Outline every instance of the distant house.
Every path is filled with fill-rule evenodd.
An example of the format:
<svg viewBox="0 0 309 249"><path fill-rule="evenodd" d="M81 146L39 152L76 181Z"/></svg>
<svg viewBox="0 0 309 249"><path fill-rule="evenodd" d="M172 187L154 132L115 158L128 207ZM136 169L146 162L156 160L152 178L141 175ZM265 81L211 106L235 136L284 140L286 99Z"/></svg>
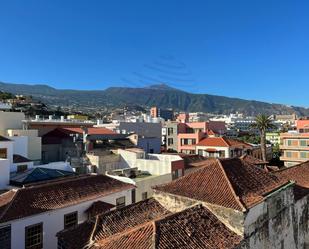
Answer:
<svg viewBox="0 0 309 249"><path fill-rule="evenodd" d="M224 137L207 137L202 140L197 144L196 145L196 154L207 157L216 158L229 158L238 157L243 155L249 153L249 151L253 149L253 146L244 142L237 140L231 139Z"/></svg>

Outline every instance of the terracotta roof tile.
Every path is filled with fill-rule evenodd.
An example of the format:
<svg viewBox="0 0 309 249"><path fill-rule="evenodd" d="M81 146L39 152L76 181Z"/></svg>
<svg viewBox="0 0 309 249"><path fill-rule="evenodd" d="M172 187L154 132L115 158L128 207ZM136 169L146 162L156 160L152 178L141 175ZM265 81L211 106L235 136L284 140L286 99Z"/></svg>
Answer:
<svg viewBox="0 0 309 249"><path fill-rule="evenodd" d="M121 248L148 249L152 248L159 249L181 248L194 249L211 249L216 248L221 249L234 248L241 242L242 238L231 231L223 224L206 208L200 205L199 205L175 214L156 220L147 223L103 240L96 241L92 249L117 249Z"/></svg>
<svg viewBox="0 0 309 249"><path fill-rule="evenodd" d="M297 200L309 194L309 161L290 167L273 172L271 172L283 181L287 181L290 180L295 181L296 184L294 188L294 193L295 197Z"/></svg>
<svg viewBox="0 0 309 249"><path fill-rule="evenodd" d="M169 183L162 185L156 186L154 189L161 191L202 201L219 205L226 207L235 209L240 211L244 209L243 205L241 203L237 198L227 178L223 169L220 165L218 160L215 160L207 166L193 172Z"/></svg>
<svg viewBox="0 0 309 249"><path fill-rule="evenodd" d="M227 140L226 138L222 137L207 137L200 141L196 146L205 146L222 147L229 147L230 145Z"/></svg>
<svg viewBox="0 0 309 249"><path fill-rule="evenodd" d="M243 211L258 202L262 200L264 195L285 184L287 181L283 182L275 176L270 174L259 168L253 165L249 164L238 158L232 159L217 159L214 163L204 167L167 184L156 186L154 189L176 195L182 196L238 210Z"/></svg>
<svg viewBox="0 0 309 249"><path fill-rule="evenodd" d="M230 147L232 146L246 148L251 148L253 147L249 144L239 140L226 138L227 137L207 137L200 141L196 146L202 146L221 147Z"/></svg>
<svg viewBox="0 0 309 249"><path fill-rule="evenodd" d="M253 157L254 156L248 155L247 154L240 157L240 158L246 162L250 164L257 165L264 165L269 163L267 162L266 162L257 158Z"/></svg>
<svg viewBox="0 0 309 249"><path fill-rule="evenodd" d="M97 215L105 213L109 211L116 206L102 201L97 201L93 203L85 212L89 214L89 215L93 217L93 216L97 216Z"/></svg>
<svg viewBox="0 0 309 249"><path fill-rule="evenodd" d="M9 203L0 203L0 210L2 209L0 215L0 222L4 222L52 210L69 206L85 201L94 199L101 196L105 196L112 193L134 188L134 186L103 175L86 175L82 176L79 176L63 178L60 180L51 181L47 183L37 184L32 185L32 186L16 190L15 194ZM3 209L4 205L10 205L10 209ZM0 195L0 199L4 196Z"/></svg>
<svg viewBox="0 0 309 249"><path fill-rule="evenodd" d="M95 241L102 240L106 239L113 235L120 234L127 231L146 224L153 220L170 214L171 213L162 206L155 199L151 198L146 200L133 204L127 206L123 208L111 211L107 213L100 215L97 220L96 227L93 221L88 221L87 224L89 225L82 224L78 225L76 229L64 230L58 233L57 236L60 240L68 244L70 249L78 249L82 248L91 241ZM83 233L87 239L76 241L76 237L81 233L79 232L85 228L79 226L86 226L87 234ZM93 229L88 229L91 225ZM122 246L117 248L123 248Z"/></svg>
<svg viewBox="0 0 309 249"><path fill-rule="evenodd" d="M156 248L163 249L175 248L210 249L216 248L220 249L227 248L233 248L241 242L242 238L230 230L213 214L206 208L201 205L198 205L193 207L159 220L155 222L156 226Z"/></svg>

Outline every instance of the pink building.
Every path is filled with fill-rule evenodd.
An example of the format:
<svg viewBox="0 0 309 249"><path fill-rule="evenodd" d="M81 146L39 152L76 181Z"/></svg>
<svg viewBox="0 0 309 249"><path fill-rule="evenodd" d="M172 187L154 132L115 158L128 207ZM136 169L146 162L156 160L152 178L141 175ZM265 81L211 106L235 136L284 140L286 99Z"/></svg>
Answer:
<svg viewBox="0 0 309 249"><path fill-rule="evenodd" d="M297 131L300 133L309 133L309 120L298 120L296 121Z"/></svg>
<svg viewBox="0 0 309 249"><path fill-rule="evenodd" d="M177 138L178 140L178 152L188 154L195 154L196 150L196 144L198 144L203 138L207 137L209 132L211 135L218 134L224 134L226 130L224 122L212 121L208 121L210 122L196 122L186 123L183 125L183 129L179 130Z"/></svg>

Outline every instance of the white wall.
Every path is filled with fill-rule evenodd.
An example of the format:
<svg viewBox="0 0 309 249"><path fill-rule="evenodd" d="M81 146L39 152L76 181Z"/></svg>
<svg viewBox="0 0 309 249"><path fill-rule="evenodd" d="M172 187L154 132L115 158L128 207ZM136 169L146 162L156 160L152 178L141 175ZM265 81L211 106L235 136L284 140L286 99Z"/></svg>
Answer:
<svg viewBox="0 0 309 249"><path fill-rule="evenodd" d="M198 150L214 149L218 151L224 151L225 153L225 158L229 158L230 156L230 152L229 147L223 147L207 146L196 146L196 154L198 154ZM209 157L208 153L205 151L203 151L203 156L208 157Z"/></svg>
<svg viewBox="0 0 309 249"><path fill-rule="evenodd" d="M9 160L7 159L1 159L0 157L0 189L5 189L9 183L10 179L10 167Z"/></svg>
<svg viewBox="0 0 309 249"><path fill-rule="evenodd" d="M10 140L14 141L13 146L13 154L17 154L27 158L28 156L28 137L24 136L16 136L14 137L9 137Z"/></svg>
<svg viewBox="0 0 309 249"><path fill-rule="evenodd" d="M143 153L136 153L131 151L123 150L119 149L118 152L121 156L121 167L125 168L129 168L136 167L140 170L144 171L148 171L150 174L155 175L163 175L172 173L172 164L171 166L172 161L177 161L182 160L182 158L176 155L172 155L152 154L148 154L148 159L141 158L143 155Z"/></svg>
<svg viewBox="0 0 309 249"><path fill-rule="evenodd" d="M18 112L1 112L0 110L0 135L5 136L6 134L6 130L9 129L22 129L22 120L26 119L24 113Z"/></svg>
<svg viewBox="0 0 309 249"><path fill-rule="evenodd" d="M42 150L41 137L38 137L38 130L26 130L8 129L7 131L7 135L13 138L14 137L22 136L26 136L27 137L28 149L27 155L26 157L33 161L40 161L41 159Z"/></svg>
<svg viewBox="0 0 309 249"><path fill-rule="evenodd" d="M53 249L57 248L57 242L56 233L64 229L64 215L73 212L78 211L78 223L84 222L87 218L85 210L89 208L93 202L100 200L109 203L116 205L116 199L120 197L125 196L126 201L126 205L131 204L131 189L129 190L123 191L99 198L98 198L72 206L55 210L32 216L27 217L23 219L15 220L11 222L0 224L0 226L5 225L11 224L11 245L12 249L18 249L25 248L25 227L31 225L43 222L43 245L44 249Z"/></svg>

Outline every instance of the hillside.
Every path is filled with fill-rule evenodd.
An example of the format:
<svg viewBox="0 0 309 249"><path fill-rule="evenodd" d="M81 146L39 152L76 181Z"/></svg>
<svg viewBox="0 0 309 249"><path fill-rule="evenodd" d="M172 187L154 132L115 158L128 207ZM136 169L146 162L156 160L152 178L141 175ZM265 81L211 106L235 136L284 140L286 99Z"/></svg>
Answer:
<svg viewBox="0 0 309 249"><path fill-rule="evenodd" d="M274 114L280 114L297 113L298 115L309 116L309 109L301 107L289 107L285 105L277 104L271 104L264 102L234 98L205 94L196 94L190 93L176 89L170 87L162 84L141 88L115 87L108 88L104 90L91 91L79 90L64 90L56 89L46 85L36 85L16 84L4 83L0 82L0 90L17 94L31 95L47 104L66 106L95 107L109 106L116 107L125 105L156 106L163 108L172 108L179 111L202 112L222 113L241 112L250 115L255 115L259 113Z"/></svg>

